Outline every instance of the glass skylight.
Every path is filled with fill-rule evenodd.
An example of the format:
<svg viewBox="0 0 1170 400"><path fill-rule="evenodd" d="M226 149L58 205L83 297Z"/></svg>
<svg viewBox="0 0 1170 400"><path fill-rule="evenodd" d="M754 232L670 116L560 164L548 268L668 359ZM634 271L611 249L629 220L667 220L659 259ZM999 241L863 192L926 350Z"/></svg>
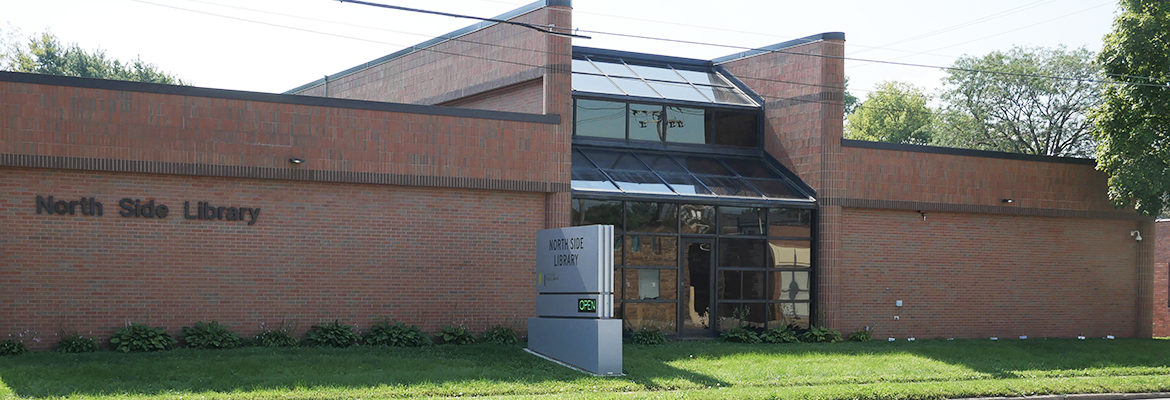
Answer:
<svg viewBox="0 0 1170 400"><path fill-rule="evenodd" d="M747 106L758 106L758 104L723 76L713 71L701 71L678 69L671 65L649 66L627 64L624 60L608 61L595 60L589 57L572 60L572 85L574 91L635 96L640 97Z"/></svg>
<svg viewBox="0 0 1170 400"><path fill-rule="evenodd" d="M578 146L573 149L572 176L572 189L577 191L692 196L720 198L775 199L790 200L811 200L811 196L762 159L742 156L684 155L669 152L585 147Z"/></svg>

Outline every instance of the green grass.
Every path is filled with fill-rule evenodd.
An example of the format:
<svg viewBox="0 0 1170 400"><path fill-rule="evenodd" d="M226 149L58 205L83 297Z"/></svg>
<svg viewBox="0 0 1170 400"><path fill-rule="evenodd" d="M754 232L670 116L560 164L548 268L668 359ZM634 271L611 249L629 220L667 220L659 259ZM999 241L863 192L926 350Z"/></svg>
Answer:
<svg viewBox="0 0 1170 400"><path fill-rule="evenodd" d="M1082 393L1170 391L1170 341L1137 339L1101 340L1034 339L995 341L942 341L759 345L743 345L709 341L671 343L650 347L625 345L625 377L602 378L583 375L522 352L522 346L477 345L418 348L324 348L205 350L184 349L149 354L124 354L106 351L79 355L40 353L0 358L0 398L291 399L446 397L464 396L610 398L664 398L905 399L935 399L951 397L1012 396L1052 393Z"/></svg>

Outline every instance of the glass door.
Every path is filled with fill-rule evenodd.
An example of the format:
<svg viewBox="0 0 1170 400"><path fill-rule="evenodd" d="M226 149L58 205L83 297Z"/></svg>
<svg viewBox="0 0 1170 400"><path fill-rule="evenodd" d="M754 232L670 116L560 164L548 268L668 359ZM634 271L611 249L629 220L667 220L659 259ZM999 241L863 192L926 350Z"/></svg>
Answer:
<svg viewBox="0 0 1170 400"><path fill-rule="evenodd" d="M712 322L716 318L713 314L715 301L712 290L714 250L714 239L681 239L680 254L679 258L681 270L679 274L680 306L681 335L686 336L714 336L715 332Z"/></svg>

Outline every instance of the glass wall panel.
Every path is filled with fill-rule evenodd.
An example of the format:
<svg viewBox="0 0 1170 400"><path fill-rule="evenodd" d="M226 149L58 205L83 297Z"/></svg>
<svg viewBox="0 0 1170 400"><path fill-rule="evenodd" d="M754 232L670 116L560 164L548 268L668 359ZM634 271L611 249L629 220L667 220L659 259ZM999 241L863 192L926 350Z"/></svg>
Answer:
<svg viewBox="0 0 1170 400"><path fill-rule="evenodd" d="M624 329L629 330L636 330L645 327L656 328L666 333L676 332L677 328L677 303L639 303L623 302L624 313L623 317Z"/></svg>
<svg viewBox="0 0 1170 400"><path fill-rule="evenodd" d="M677 267L677 238L673 237L651 236L625 236L624 243L625 266L634 266Z"/></svg>
<svg viewBox="0 0 1170 400"><path fill-rule="evenodd" d="M625 139L626 123L626 105L622 103L583 99L577 99L576 104L576 123L574 131L575 135L621 139Z"/></svg>
<svg viewBox="0 0 1170 400"><path fill-rule="evenodd" d="M626 64L632 70L639 76L646 79L674 82L681 82L685 83L684 79L670 68L641 66L640 65Z"/></svg>
<svg viewBox="0 0 1170 400"><path fill-rule="evenodd" d="M719 268L764 268L766 240L762 239L720 238L718 247L719 253Z"/></svg>
<svg viewBox="0 0 1170 400"><path fill-rule="evenodd" d="M660 176L680 195L711 195L714 194L690 174L675 174L661 173Z"/></svg>
<svg viewBox="0 0 1170 400"><path fill-rule="evenodd" d="M639 79L612 77L609 78L624 92L629 95L643 97L661 98L662 96L643 81Z"/></svg>
<svg viewBox="0 0 1170 400"><path fill-rule="evenodd" d="M718 329L723 330L740 327L761 329L765 327L767 305L763 303L719 303L719 320Z"/></svg>
<svg viewBox="0 0 1170 400"><path fill-rule="evenodd" d="M765 164L757 160L749 160L733 158L724 158L723 161L740 175L749 178L764 178L781 179L781 177L773 171Z"/></svg>
<svg viewBox="0 0 1170 400"><path fill-rule="evenodd" d="M766 300L766 278L767 274L763 271L739 270L720 270L717 274L718 278L717 283L717 295L719 300Z"/></svg>
<svg viewBox="0 0 1170 400"><path fill-rule="evenodd" d="M675 158L693 173L703 175L712 175L735 176L732 172L725 167L715 158L687 156L676 156Z"/></svg>
<svg viewBox="0 0 1170 400"><path fill-rule="evenodd" d="M667 156L663 154L647 153L639 153L638 157L654 171L662 173L680 173L685 174L689 172Z"/></svg>
<svg viewBox="0 0 1170 400"><path fill-rule="evenodd" d="M705 143L706 139L704 120L705 111L702 109L679 107L667 107L667 123L666 142L689 143L696 143L700 144Z"/></svg>
<svg viewBox="0 0 1170 400"><path fill-rule="evenodd" d="M810 324L810 310L809 303L776 303L768 304L768 328L776 328L788 325L793 325L797 327L807 329Z"/></svg>
<svg viewBox="0 0 1170 400"><path fill-rule="evenodd" d="M721 177L699 176L698 178L710 189L716 194L720 196L746 197L751 198L759 198L763 196L747 185L744 181L739 178L733 177Z"/></svg>
<svg viewBox="0 0 1170 400"><path fill-rule="evenodd" d="M720 207L720 213L721 233L725 235L765 235L765 209L753 207Z"/></svg>
<svg viewBox="0 0 1170 400"><path fill-rule="evenodd" d="M805 209L796 209L774 208L769 210L768 218L769 222L768 236L799 237L811 237L811 226L812 214L811 210Z"/></svg>
<svg viewBox="0 0 1170 400"><path fill-rule="evenodd" d="M636 140L662 141L665 127L662 123L663 111L663 107L657 105L629 104L629 139Z"/></svg>
<svg viewBox="0 0 1170 400"><path fill-rule="evenodd" d="M637 232L677 232L677 204L671 203L643 202L626 202L627 228L628 231Z"/></svg>
<svg viewBox="0 0 1170 400"><path fill-rule="evenodd" d="M637 77L627 66L620 62L616 63L593 60L594 65L607 75L626 77Z"/></svg>
<svg viewBox="0 0 1170 400"><path fill-rule="evenodd" d="M571 226L600 225L613 225L615 228L615 233L622 232L622 203L619 201L601 200L581 199L574 199L572 202L571 221ZM615 262L620 262L620 258L615 258Z"/></svg>
<svg viewBox="0 0 1170 400"><path fill-rule="evenodd" d="M806 240L792 240L770 239L768 241L770 265L776 268L810 268L812 264L811 242Z"/></svg>
<svg viewBox="0 0 1170 400"><path fill-rule="evenodd" d="M647 171L646 166L631 153L627 151L611 151L592 149L581 151L590 158L599 168L606 169L615 169L639 171Z"/></svg>
<svg viewBox="0 0 1170 400"><path fill-rule="evenodd" d="M606 170L610 177L622 190L632 192L674 194L673 190L664 183L659 177L652 173L648 172L642 172L618 170Z"/></svg>
<svg viewBox="0 0 1170 400"><path fill-rule="evenodd" d="M769 280L771 289L769 300L810 300L810 271L773 271L769 273Z"/></svg>
<svg viewBox="0 0 1170 400"><path fill-rule="evenodd" d="M577 74L572 74L572 89L576 91L623 95L625 94L615 86L609 79L604 76L597 75Z"/></svg>
<svg viewBox="0 0 1170 400"><path fill-rule="evenodd" d="M784 180L750 179L745 179L749 184L753 186L764 195L770 198L801 198L805 196L800 194Z"/></svg>
<svg viewBox="0 0 1170 400"><path fill-rule="evenodd" d="M681 233L688 234L715 234L715 207L708 205L680 205Z"/></svg>
<svg viewBox="0 0 1170 400"><path fill-rule="evenodd" d="M677 300L677 288L678 284L677 270L671 269L654 269L626 268L624 274L624 298L632 300Z"/></svg>
<svg viewBox="0 0 1170 400"><path fill-rule="evenodd" d="M700 102L711 102L711 100L703 95L690 85L686 83L663 82L653 81L646 82L656 91L668 99L681 100Z"/></svg>
<svg viewBox="0 0 1170 400"><path fill-rule="evenodd" d="M593 169L571 169L571 188L576 189L608 191L616 191L617 187L606 177L599 170Z"/></svg>
<svg viewBox="0 0 1170 400"><path fill-rule="evenodd" d="M721 270L717 272L716 293L718 300L742 300L743 298L741 287L741 275L742 271L734 270Z"/></svg>
<svg viewBox="0 0 1170 400"><path fill-rule="evenodd" d="M758 129L758 113L716 111L708 114L709 118L709 135L711 139L707 142L710 144L743 147L757 147Z"/></svg>

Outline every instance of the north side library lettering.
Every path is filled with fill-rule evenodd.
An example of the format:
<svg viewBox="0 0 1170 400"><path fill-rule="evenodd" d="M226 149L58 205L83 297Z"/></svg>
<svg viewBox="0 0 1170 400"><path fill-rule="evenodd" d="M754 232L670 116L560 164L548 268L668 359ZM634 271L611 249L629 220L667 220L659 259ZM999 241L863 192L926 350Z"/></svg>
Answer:
<svg viewBox="0 0 1170 400"><path fill-rule="evenodd" d="M247 225L254 225L258 220L261 211L259 207L242 207L213 205L210 201L197 201L193 207L190 201L183 201L183 218L192 220L248 221ZM58 200L51 196L47 197L36 195L36 214L63 215L103 216L103 204L94 197L82 197L78 200ZM123 217L134 218L155 218L162 219L167 218L170 213L170 209L166 204L158 203L154 200L144 201L140 199L123 198L118 201L119 215Z"/></svg>

